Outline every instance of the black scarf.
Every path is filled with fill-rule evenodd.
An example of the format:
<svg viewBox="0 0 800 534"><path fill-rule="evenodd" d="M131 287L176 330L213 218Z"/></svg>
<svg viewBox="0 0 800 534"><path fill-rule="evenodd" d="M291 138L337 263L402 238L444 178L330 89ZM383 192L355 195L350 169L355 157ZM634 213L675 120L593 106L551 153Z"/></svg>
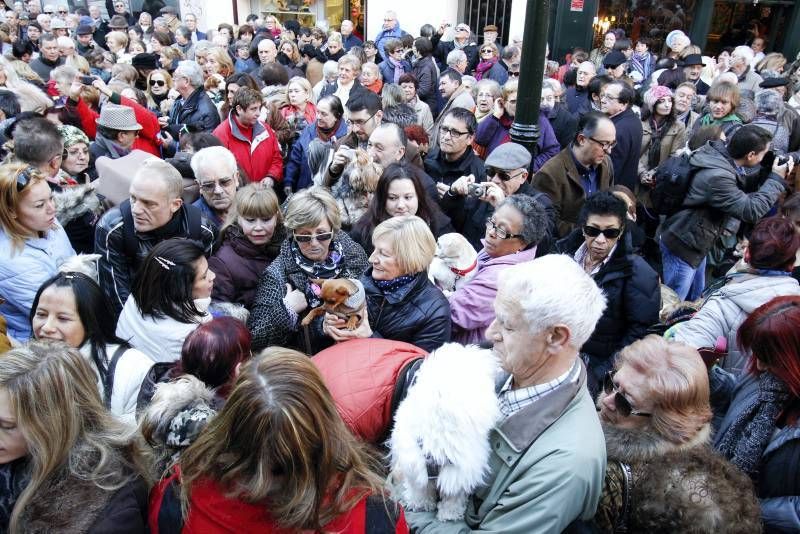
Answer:
<svg viewBox="0 0 800 534"><path fill-rule="evenodd" d="M723 436L717 448L722 455L747 474L756 481L762 455L775 431L777 420L791 396L789 389L783 381L771 373L765 371L759 378L759 392L752 402L742 410Z"/></svg>

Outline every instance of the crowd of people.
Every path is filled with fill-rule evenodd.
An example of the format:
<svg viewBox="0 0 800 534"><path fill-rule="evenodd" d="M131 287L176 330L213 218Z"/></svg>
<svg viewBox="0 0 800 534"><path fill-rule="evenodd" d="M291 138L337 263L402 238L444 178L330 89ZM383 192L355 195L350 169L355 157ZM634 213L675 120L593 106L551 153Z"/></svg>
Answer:
<svg viewBox="0 0 800 534"><path fill-rule="evenodd" d="M109 18L96 5L71 11L64 5L25 0L0 13L0 519L1 532L501 532L797 532L800 526L800 193L794 193L800 149L800 60L765 50L761 36L709 57L678 28L667 36L664 50L612 28L592 51L574 47L566 57L546 60L536 143L530 149L511 140L520 88L521 38L502 45L495 25L425 24L413 36L389 10L375 39L358 34L350 20L331 30L250 14L242 24L200 28L196 15L151 1L134 14L125 0L107 1ZM410 506L396 490L405 473L386 473L393 416L428 356L450 342L489 349L502 367L495 392L501 417L486 438L491 457L461 519L442 522L433 509ZM429 272L433 261L445 262L457 282L447 289ZM442 236L457 237L455 256L445 255ZM355 315L335 314L330 306L352 303Z"/></svg>

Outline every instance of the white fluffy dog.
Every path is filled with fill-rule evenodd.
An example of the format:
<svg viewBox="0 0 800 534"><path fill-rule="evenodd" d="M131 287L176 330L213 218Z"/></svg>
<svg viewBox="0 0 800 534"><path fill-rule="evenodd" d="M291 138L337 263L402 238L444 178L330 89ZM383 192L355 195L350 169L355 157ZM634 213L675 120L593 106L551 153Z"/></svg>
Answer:
<svg viewBox="0 0 800 534"><path fill-rule="evenodd" d="M408 510L427 511L437 510L437 518L442 521L463 519L468 497L483 480L487 472L490 449L488 434L500 416L495 389L495 378L499 370L499 365L492 351L450 342L432 353L420 367L406 397L397 409L394 428L390 440L391 476L397 488L401 502Z"/></svg>
<svg viewBox="0 0 800 534"><path fill-rule="evenodd" d="M446 296L469 281L477 272L477 253L467 239L459 233L447 233L438 238L435 256L429 268L429 279L443 291Z"/></svg>

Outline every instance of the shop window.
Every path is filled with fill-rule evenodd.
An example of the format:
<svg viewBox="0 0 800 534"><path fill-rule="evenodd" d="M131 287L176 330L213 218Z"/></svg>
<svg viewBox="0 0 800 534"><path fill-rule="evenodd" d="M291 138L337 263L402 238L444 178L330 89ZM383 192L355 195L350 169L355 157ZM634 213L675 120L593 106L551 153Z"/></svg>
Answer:
<svg viewBox="0 0 800 534"><path fill-rule="evenodd" d="M671 31L679 29L688 34L690 30L694 12L698 1L692 0L652 2L633 0L600 0L597 17L593 26L594 31L592 49L602 45L604 34L607 29L619 28L625 31L626 37L630 38L634 45L639 37L649 37L652 43L650 49L656 53L662 53L666 37Z"/></svg>

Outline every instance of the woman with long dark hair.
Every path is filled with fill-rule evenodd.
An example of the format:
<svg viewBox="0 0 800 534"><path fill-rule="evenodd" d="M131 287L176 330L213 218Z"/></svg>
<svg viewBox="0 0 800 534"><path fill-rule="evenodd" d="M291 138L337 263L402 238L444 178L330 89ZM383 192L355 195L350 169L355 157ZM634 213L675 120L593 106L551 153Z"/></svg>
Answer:
<svg viewBox="0 0 800 534"><path fill-rule="evenodd" d="M117 336L115 332L116 323L113 309L98 284L85 274L74 272L60 273L43 283L34 297L30 320L35 339L46 339L60 341L78 350L91 364L97 377L98 388L106 405L113 414L125 422L134 423L137 398L141 384L153 363L148 357Z"/></svg>
<svg viewBox="0 0 800 534"><path fill-rule="evenodd" d="M132 291L123 308L116 330L117 335L146 354L156 362L169 362L179 359L185 337L200 324L212 320L207 310L210 303L215 274L209 269L202 245L198 242L183 238L173 238L164 241L155 246L148 255L138 273Z"/></svg>
<svg viewBox="0 0 800 534"><path fill-rule="evenodd" d="M364 248L368 255L373 251L372 232L377 225L392 217L398 216L415 215L423 220L429 227L436 238L445 233L454 231L449 219L429 197L413 170L406 163L393 163L386 167L380 179L367 211L353 227L350 233L351 237Z"/></svg>

